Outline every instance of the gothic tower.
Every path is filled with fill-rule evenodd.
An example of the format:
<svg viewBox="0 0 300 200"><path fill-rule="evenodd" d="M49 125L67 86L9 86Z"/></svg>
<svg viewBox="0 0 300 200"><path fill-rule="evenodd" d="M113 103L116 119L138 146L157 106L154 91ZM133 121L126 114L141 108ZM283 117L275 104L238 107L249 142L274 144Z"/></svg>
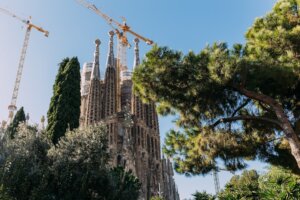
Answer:
<svg viewBox="0 0 300 200"><path fill-rule="evenodd" d="M109 34L110 38L109 43L109 49L107 61L107 66L105 74L104 86L104 90L103 101L104 99L103 106L103 118L108 117L116 113L117 111L117 101L118 103L117 96L117 72L114 54L113 46L113 42L114 32L110 30Z"/></svg>
<svg viewBox="0 0 300 200"><path fill-rule="evenodd" d="M132 113L135 117L139 119L143 119L143 105L140 99L137 95L133 94L132 96L131 103L131 109ZM134 65L133 68L135 69L140 63L139 52L139 48L138 43L139 45L139 39L137 38L134 40L135 44L135 49L134 47L135 53Z"/></svg>
<svg viewBox="0 0 300 200"><path fill-rule="evenodd" d="M157 124L157 116L154 103L146 104L142 103L141 99L136 95L132 93L131 100L131 110L134 120L133 134L135 137L135 156L136 174L143 183L142 190L145 196L145 199L150 199L151 196L156 195L159 190L161 166L160 165L161 161L160 154L160 143L159 132L158 127L154 124ZM139 45L138 47L139 40L135 38L135 53L134 68L138 67L140 63L139 54Z"/></svg>
<svg viewBox="0 0 300 200"><path fill-rule="evenodd" d="M87 100L88 104L86 112L85 123L85 125L92 125L99 122L101 118L101 110L102 112L101 105L102 105L101 96L100 74L99 65L99 46L101 42L98 38L95 42L96 46L96 49L94 55L94 59L92 71L90 81L90 86Z"/></svg>
<svg viewBox="0 0 300 200"><path fill-rule="evenodd" d="M114 33L112 30L109 34L109 47L107 59L107 64L105 72L104 80L100 80L99 59L99 49L100 41L96 39L96 48L92 67L87 67L90 65L85 65L82 72L82 91L81 120L85 123L81 123L81 127L95 124L101 122L107 126L108 143L110 156L109 164L113 166L121 166L128 170L132 171L135 176L137 176L142 184L140 198L142 200L150 200L151 197L163 194L166 200L179 200L178 195L173 177L173 173L171 165L166 159L161 160L160 143L160 138L158 124L158 119L154 101L147 104L143 103L139 97L133 93L133 84L131 79L132 73L127 69L122 71L122 80L117 65L118 60L114 56L114 50L113 45ZM139 39L134 39L135 44L134 63L133 68L138 67L140 63L139 52Z"/></svg>

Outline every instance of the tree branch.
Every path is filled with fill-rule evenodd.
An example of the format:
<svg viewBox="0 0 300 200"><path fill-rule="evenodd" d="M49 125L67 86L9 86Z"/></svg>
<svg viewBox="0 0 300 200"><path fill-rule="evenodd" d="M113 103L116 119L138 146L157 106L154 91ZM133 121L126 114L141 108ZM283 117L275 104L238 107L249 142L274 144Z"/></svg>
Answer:
<svg viewBox="0 0 300 200"><path fill-rule="evenodd" d="M268 143L275 142L273 141L279 140L283 138L285 138L285 136L281 136L281 137L276 138L266 141Z"/></svg>
<svg viewBox="0 0 300 200"><path fill-rule="evenodd" d="M211 127L215 127L220 124L223 123L227 123L237 121L243 121L241 120L248 121L258 121L267 122L278 125L281 129L281 125L279 121L272 119L264 117L253 116L247 115L240 115L242 116L230 117L226 118L222 118L218 120L213 124L212 123Z"/></svg>
<svg viewBox="0 0 300 200"><path fill-rule="evenodd" d="M259 101L258 100L259 105L265 110L271 113L275 113L274 112L271 108L269 108L265 105L263 105L265 104L261 102Z"/></svg>
<svg viewBox="0 0 300 200"><path fill-rule="evenodd" d="M234 117L238 111L245 107L251 100L252 99L247 99L244 103L239 106L232 114L231 117Z"/></svg>
<svg viewBox="0 0 300 200"><path fill-rule="evenodd" d="M271 97L267 95L255 92L248 90L245 88L241 86L233 85L232 87L239 92L249 98L252 99L256 100L270 106L271 107L277 107L281 105L276 101L276 100Z"/></svg>

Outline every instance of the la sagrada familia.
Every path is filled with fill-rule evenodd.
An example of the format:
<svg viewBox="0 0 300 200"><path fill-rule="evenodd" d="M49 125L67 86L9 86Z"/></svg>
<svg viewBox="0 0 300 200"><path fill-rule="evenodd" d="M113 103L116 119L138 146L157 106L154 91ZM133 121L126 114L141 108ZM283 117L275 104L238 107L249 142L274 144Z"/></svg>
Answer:
<svg viewBox="0 0 300 200"><path fill-rule="evenodd" d="M137 176L142 184L140 200L150 200L151 197L160 196L166 200L179 200L178 192L174 181L172 165L168 159L162 158L160 144L160 137L158 121L158 117L156 112L155 103L144 104L139 97L134 94L132 89L133 85L131 78L131 72L127 70L123 70L119 68L118 61L114 55L114 33L112 30L109 34L109 47L107 59L107 64L105 72L104 80L102 80L100 75L99 52L100 40L95 40L95 46L94 61L91 63L85 63L81 73L81 109L80 126L83 127L100 123L101 122L106 125L108 135L109 151L111 159L110 164L113 166L122 166L127 170L131 170L135 176ZM138 67L140 62L139 55L139 40L135 39L135 50L134 67Z"/></svg>

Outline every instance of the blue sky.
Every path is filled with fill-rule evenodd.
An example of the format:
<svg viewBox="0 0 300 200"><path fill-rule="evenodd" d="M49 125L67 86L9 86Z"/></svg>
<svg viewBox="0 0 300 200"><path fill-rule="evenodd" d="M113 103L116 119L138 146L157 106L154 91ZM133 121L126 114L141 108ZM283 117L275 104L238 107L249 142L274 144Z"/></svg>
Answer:
<svg viewBox="0 0 300 200"><path fill-rule="evenodd" d="M65 57L72 56L77 56L81 64L93 60L94 40L98 37L102 42L100 47L101 55L101 70L104 70L107 52L109 27L104 20L72 0L0 0L0 7L10 10L22 17L26 18L32 15L32 22L42 27L50 32L49 38L45 38L42 34L34 30L32 32L24 69L17 106L24 106L26 112L30 113L30 123L38 123L42 115L46 115L52 93L52 87L58 67L58 63ZM217 41L225 41L230 45L244 42L244 34L254 21L256 17L262 16L271 10L276 0L185 0L90 0L101 10L120 22L123 15L133 30L151 39L159 45L165 45L184 52L191 50L198 52L207 44ZM9 105L16 73L20 53L26 28L17 20L0 13L0 98L0 120L6 120L8 115L7 106ZM213 179L211 175L188 178L179 175L175 175L181 198L190 198L190 194L198 190L205 190L214 194ZM172 128L171 117L160 118L161 136L163 140L166 131ZM223 172L219 174L222 187L229 180L232 174ZM151 48L145 44L140 43L141 57ZM130 69L133 63L132 49L129 49L127 61ZM250 166L259 170L264 170L264 165L254 161ZM129 37L129 42L135 38Z"/></svg>

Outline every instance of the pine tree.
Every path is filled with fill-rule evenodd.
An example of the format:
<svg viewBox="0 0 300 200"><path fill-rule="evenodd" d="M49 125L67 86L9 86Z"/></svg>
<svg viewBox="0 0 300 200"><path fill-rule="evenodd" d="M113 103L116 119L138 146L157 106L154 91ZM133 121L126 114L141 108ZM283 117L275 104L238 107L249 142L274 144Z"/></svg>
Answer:
<svg viewBox="0 0 300 200"><path fill-rule="evenodd" d="M24 109L22 106L16 113L12 122L7 129L7 134L8 134L10 138L14 138L14 136L17 131L17 129L19 125L21 122L25 122L26 120Z"/></svg>
<svg viewBox="0 0 300 200"><path fill-rule="evenodd" d="M166 137L165 153L172 157L175 162L175 169L180 173L193 174L205 174L218 167L221 161L228 170L236 170L246 167L245 160L258 160L289 168L300 174L300 71L300 2L295 0L279 0L271 12L264 17L257 19L246 35L246 45L235 44L231 49L224 43L217 43L208 46L198 53L190 52L186 55L168 48L155 46L146 56L144 61L135 71L133 76L134 86L139 95L146 100L152 100L159 103L159 110L161 114L178 113L177 125L181 127L178 131L172 130Z"/></svg>
<svg viewBox="0 0 300 200"><path fill-rule="evenodd" d="M66 58L60 63L60 67L53 88L53 95L51 99L50 106L47 115L48 119L47 134L54 144L58 143L59 138L63 136L68 128L71 130L78 128L79 124L80 110L80 65L77 58L75 57L71 59Z"/></svg>

